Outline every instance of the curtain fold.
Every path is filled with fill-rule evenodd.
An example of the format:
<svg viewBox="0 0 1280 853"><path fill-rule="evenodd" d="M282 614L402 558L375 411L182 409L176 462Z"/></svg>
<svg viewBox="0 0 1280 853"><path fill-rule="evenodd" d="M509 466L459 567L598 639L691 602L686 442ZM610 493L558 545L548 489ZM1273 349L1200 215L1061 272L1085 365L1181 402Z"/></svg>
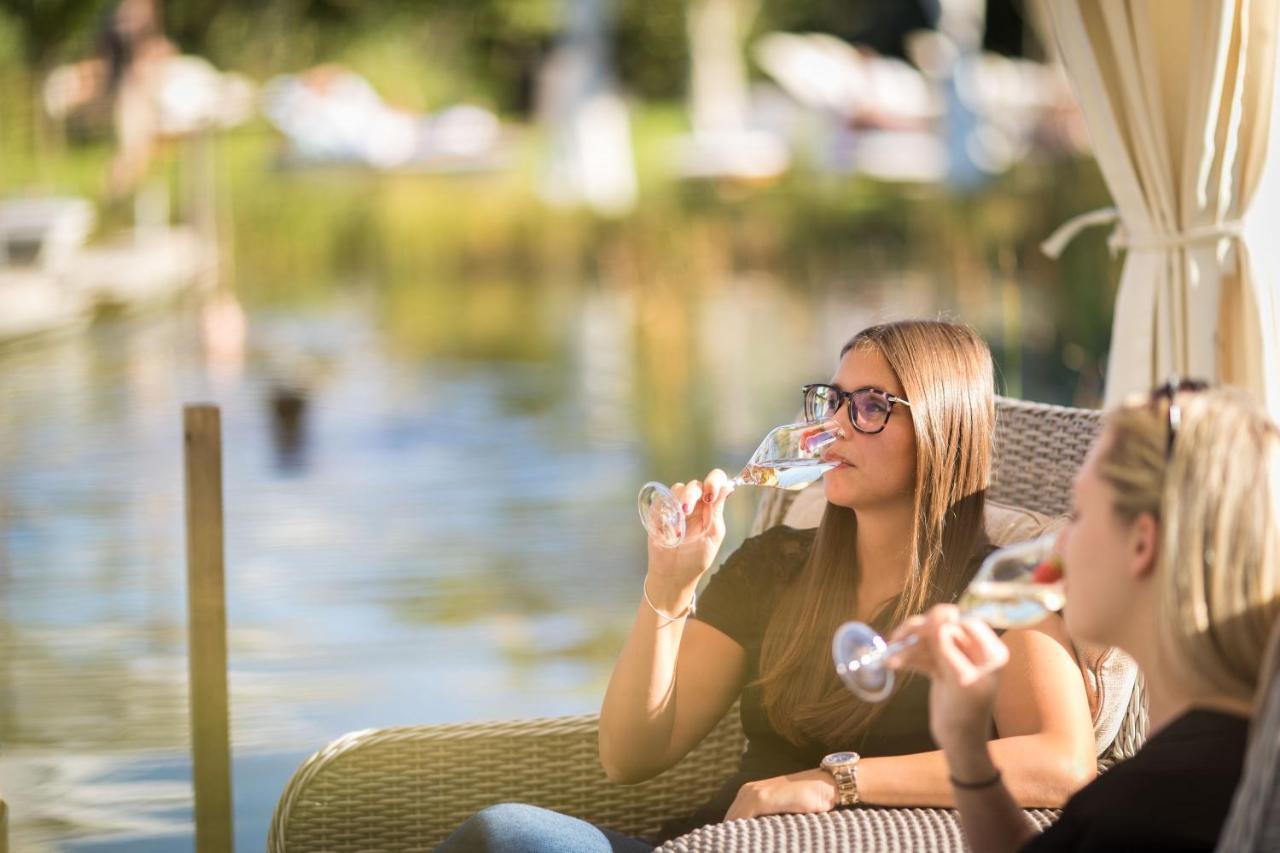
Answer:
<svg viewBox="0 0 1280 853"><path fill-rule="evenodd" d="M1046 0L1059 54L1079 100L1102 174L1115 202L1119 221L1111 243L1127 251L1116 300L1105 399L1111 405L1133 392L1144 391L1175 373L1246 387L1280 416L1280 371L1275 283L1259 279L1250 255L1248 213L1260 186L1280 183L1263 181L1271 132L1279 0ZM1255 238L1259 252L1272 252L1274 247Z"/></svg>

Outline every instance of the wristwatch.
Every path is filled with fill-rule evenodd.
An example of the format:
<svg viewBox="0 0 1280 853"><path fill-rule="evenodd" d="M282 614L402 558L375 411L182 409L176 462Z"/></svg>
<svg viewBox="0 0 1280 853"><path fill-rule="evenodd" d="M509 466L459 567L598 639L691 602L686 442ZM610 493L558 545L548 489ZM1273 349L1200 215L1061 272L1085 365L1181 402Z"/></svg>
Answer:
<svg viewBox="0 0 1280 853"><path fill-rule="evenodd" d="M821 767L833 776L839 791L839 805L844 806L854 805L860 802L858 790L856 769L861 756L855 752L837 752L826 755L821 762Z"/></svg>

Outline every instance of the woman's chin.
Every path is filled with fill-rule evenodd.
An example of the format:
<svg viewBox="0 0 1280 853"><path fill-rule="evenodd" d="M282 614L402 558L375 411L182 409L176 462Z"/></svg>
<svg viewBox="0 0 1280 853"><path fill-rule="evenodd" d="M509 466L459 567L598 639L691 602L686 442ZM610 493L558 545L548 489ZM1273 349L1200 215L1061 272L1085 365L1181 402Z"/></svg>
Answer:
<svg viewBox="0 0 1280 853"><path fill-rule="evenodd" d="M852 509L859 505L858 496L858 490L848 483L832 477L829 473L824 480L824 493L827 501L832 504Z"/></svg>
<svg viewBox="0 0 1280 853"><path fill-rule="evenodd" d="M882 508L902 500L910 501L910 488L905 486L899 491L893 491L880 488L873 488L871 483L861 480L856 469L839 468L827 473L824 477L824 494L829 503L857 511L864 508Z"/></svg>

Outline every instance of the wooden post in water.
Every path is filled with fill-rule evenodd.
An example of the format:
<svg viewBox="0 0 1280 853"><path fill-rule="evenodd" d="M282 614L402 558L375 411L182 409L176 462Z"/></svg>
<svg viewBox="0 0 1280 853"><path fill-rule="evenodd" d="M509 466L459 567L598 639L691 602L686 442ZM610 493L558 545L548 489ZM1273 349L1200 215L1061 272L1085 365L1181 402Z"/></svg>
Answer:
<svg viewBox="0 0 1280 853"><path fill-rule="evenodd" d="M220 413L214 405L191 405L184 407L184 433L188 582L190 703L196 836L196 850L200 853L222 853L233 849L224 569Z"/></svg>

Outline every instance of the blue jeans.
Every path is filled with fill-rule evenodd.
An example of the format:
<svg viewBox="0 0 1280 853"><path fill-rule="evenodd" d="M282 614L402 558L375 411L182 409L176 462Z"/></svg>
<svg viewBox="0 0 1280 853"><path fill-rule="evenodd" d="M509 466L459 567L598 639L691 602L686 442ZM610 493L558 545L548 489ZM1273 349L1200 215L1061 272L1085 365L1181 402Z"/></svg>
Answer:
<svg viewBox="0 0 1280 853"><path fill-rule="evenodd" d="M553 811L525 804L507 803L486 808L466 820L436 849L436 853L648 853L654 849L653 844Z"/></svg>

